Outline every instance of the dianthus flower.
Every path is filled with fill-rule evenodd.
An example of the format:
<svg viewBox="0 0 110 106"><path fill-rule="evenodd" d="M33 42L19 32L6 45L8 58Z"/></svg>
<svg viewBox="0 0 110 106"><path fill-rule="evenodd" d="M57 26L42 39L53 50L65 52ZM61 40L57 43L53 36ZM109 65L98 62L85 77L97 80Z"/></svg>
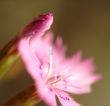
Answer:
<svg viewBox="0 0 110 106"><path fill-rule="evenodd" d="M39 35L33 37L31 36L25 37L19 41L18 46L18 50L23 60L27 70L33 79L35 83L36 89L36 91L39 97L49 106L57 106L55 97L57 96L62 105L63 106L82 106L69 96L69 94L80 94L89 93L91 90L91 85L95 82L100 79L100 75L95 73L95 66L92 58L83 60L82 57L81 52L78 52L70 57L66 58L65 53L66 48L63 44L62 40L59 36L56 40L54 44L53 41L53 37L51 32L49 32L44 36L40 36L39 38Z"/></svg>

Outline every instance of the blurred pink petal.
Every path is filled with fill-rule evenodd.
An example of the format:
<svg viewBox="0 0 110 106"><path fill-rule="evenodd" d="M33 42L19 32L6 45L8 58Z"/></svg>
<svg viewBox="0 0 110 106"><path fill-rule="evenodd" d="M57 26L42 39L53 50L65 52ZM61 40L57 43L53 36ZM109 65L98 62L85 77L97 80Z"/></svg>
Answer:
<svg viewBox="0 0 110 106"><path fill-rule="evenodd" d="M59 36L57 39L55 43L53 45L53 36L51 32L49 32L43 37L36 36L32 37L26 37L21 39L18 44L18 50L22 58L27 69L27 70L32 77L34 79L38 95L43 100L50 106L56 106L55 98L55 94L58 97L62 105L63 106L81 106L73 100L67 93L79 94L88 93L91 91L91 85L97 81L100 80L101 76L99 74L95 74L95 66L93 62L93 59L89 59L83 60L82 57L82 53L80 52L76 53L76 54L69 58L66 58L65 53L66 48L63 44L62 40Z"/></svg>
<svg viewBox="0 0 110 106"><path fill-rule="evenodd" d="M38 40L35 38L42 36L43 36L44 33L48 30L49 30L50 27L53 21L53 14L51 13L45 13L47 14L43 14L41 15L25 27L24 29L20 34L21 38L19 43L18 41L19 48L18 46L19 52L23 52L21 56L24 58L25 58L24 61L26 64L27 69L31 70L29 69L37 70L39 62L39 60L37 60L37 58L34 60L33 61L34 56L32 52L34 51L30 51L31 48L29 47L31 46L26 44L30 44L31 40L34 44L34 41L32 40ZM30 75L31 73L34 78L34 74L36 79L36 76L34 72L37 72L35 71L31 72L29 70ZM34 65L30 63L34 62ZM23 38L24 37L26 38ZM31 54L33 55L30 55Z"/></svg>
<svg viewBox="0 0 110 106"><path fill-rule="evenodd" d="M81 105L74 101L73 98L72 98L66 93L62 91L59 91L57 95L62 105L63 106L81 106Z"/></svg>
<svg viewBox="0 0 110 106"><path fill-rule="evenodd" d="M55 93L50 89L49 88L45 82L45 80L44 82L40 75L39 77L37 76L38 81L37 79L36 83L37 93L39 97L43 100L44 100L45 103L49 106L57 106L56 103L55 97Z"/></svg>

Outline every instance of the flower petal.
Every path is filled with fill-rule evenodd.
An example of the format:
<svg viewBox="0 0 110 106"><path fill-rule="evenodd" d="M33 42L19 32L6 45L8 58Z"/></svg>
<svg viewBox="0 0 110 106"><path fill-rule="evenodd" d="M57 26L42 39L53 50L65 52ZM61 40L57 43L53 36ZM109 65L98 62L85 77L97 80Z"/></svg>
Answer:
<svg viewBox="0 0 110 106"><path fill-rule="evenodd" d="M37 38L41 39L40 40L42 39L41 36L42 35L49 29L53 21L53 17L52 13L48 13L46 14L40 15L40 16L24 28L24 30L19 34L23 36L19 36L22 38L19 41L17 47L18 45L18 49L19 53L21 56L30 75L35 79L36 79L36 75L37 73L39 74L38 70L39 71L38 67L39 68L42 65L39 59L41 57L42 57L42 61L43 59L43 57L38 55L34 53L36 52L35 51L32 44L38 45L39 48L37 49L39 52L39 54L43 52L41 51L40 53L39 49L43 49L39 46L43 46L38 44L40 43L37 43Z"/></svg>
<svg viewBox="0 0 110 106"><path fill-rule="evenodd" d="M66 93L62 91L58 91L57 94L58 97L62 105L63 106L82 106L76 102Z"/></svg>
<svg viewBox="0 0 110 106"><path fill-rule="evenodd" d="M21 57L23 60L25 64L27 70L32 77L32 78L36 79L36 74L37 74L39 70L38 71L39 64L40 64L38 59L34 57L35 56L31 53L29 45L29 38L25 39L27 38L23 39L21 39L18 46L19 52L19 53L21 56Z"/></svg>
<svg viewBox="0 0 110 106"><path fill-rule="evenodd" d="M55 95L53 90L49 88L47 84L46 85L45 80L44 82L41 78L37 77L38 80L36 81L35 86L36 84L37 93L42 100L49 106L57 106L56 103Z"/></svg>
<svg viewBox="0 0 110 106"><path fill-rule="evenodd" d="M69 63L67 62L66 64L62 64L66 67L71 67L68 69L64 68L62 73L63 74L62 76L62 80L56 83L54 86L58 89L72 93L76 94L80 94L89 93L91 90L91 85L102 78L101 77L99 74L95 74L94 71L95 68L94 67L93 60L92 59L88 59L82 62L80 59L80 55L78 53Z"/></svg>
<svg viewBox="0 0 110 106"><path fill-rule="evenodd" d="M59 53L60 57L62 54L64 56L67 48L63 43L63 41L61 37L59 36L58 36L54 45L54 47L56 51L57 52L58 52L57 56Z"/></svg>

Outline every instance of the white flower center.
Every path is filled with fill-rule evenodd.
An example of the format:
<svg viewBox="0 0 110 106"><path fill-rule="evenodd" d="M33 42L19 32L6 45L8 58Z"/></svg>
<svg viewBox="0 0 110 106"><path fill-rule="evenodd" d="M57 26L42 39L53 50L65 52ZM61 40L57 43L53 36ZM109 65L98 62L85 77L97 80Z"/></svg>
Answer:
<svg viewBox="0 0 110 106"><path fill-rule="evenodd" d="M61 75L53 75L53 48L51 46L50 53L50 59L49 66L50 67L46 68L46 76L47 82L50 86L51 85L60 81L61 81L62 77L61 79Z"/></svg>
<svg viewBox="0 0 110 106"><path fill-rule="evenodd" d="M58 88L56 87L60 85L58 84L62 85L63 83L63 87L66 89L68 86L72 86L75 87L72 85L67 83L68 76L69 77L73 76L72 75L72 73L68 73L68 70L70 70L70 67L63 68L65 69L61 71L57 74L53 74L53 70L54 72L53 67L53 48L51 48L50 51L50 62L49 67L46 68L46 77L47 83L50 87L54 88ZM62 83L59 83L60 82Z"/></svg>

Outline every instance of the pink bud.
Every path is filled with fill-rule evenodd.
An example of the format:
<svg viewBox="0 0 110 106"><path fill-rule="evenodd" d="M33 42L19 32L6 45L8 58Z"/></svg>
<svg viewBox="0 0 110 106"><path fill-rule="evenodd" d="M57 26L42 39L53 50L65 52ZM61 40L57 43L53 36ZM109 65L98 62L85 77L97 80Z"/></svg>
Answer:
<svg viewBox="0 0 110 106"><path fill-rule="evenodd" d="M51 25L53 22L53 14L51 13L45 13L47 14L43 14L38 17L35 17L34 20L27 25L26 26L23 30L24 31L20 31L22 32L18 35L22 37L25 36L31 36L29 35L35 36L33 35L37 36L36 35L42 36L45 32L45 31L49 30Z"/></svg>

